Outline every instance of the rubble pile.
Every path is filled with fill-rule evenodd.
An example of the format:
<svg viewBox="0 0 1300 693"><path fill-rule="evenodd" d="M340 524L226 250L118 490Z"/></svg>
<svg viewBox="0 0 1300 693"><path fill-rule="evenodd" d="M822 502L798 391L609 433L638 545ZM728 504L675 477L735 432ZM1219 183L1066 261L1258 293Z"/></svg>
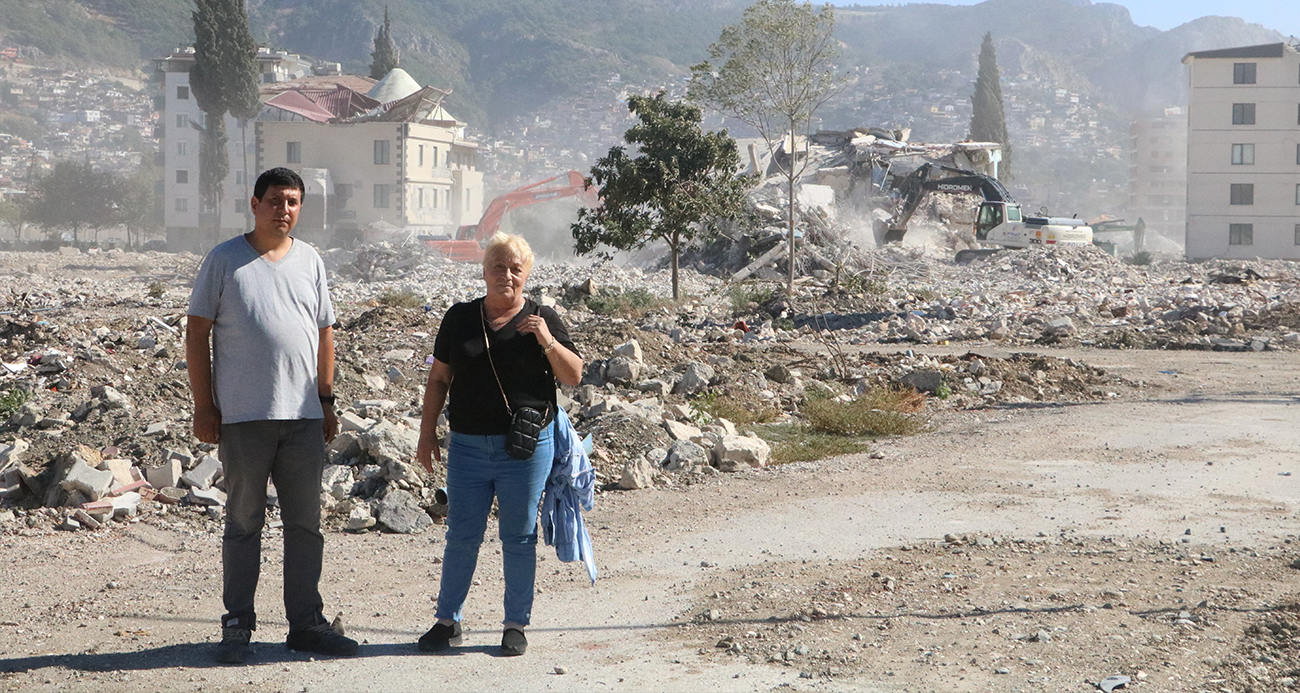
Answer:
<svg viewBox="0 0 1300 693"><path fill-rule="evenodd" d="M730 401L774 424L798 423L808 397L850 400L877 387L910 388L929 394L930 408L1001 406L1027 402L1095 400L1123 396L1138 386L1075 360L1025 353L999 358L979 353L982 348L1057 344L1123 347L1277 349L1297 343L1296 270L1290 262L1125 265L1104 253L1060 248L1006 252L965 267L915 251L891 249L856 255L863 271L802 278L791 296L763 281L726 288L718 278L683 270L684 301L671 303L669 273L610 265L539 265L528 283L534 299L562 313L587 364L581 387L562 389L561 401L582 434L591 436L593 461L603 490L686 485L768 465L773 451L759 426L710 414L713 402ZM222 517L223 485L216 448L193 441L182 329L190 280L200 260L197 256L108 252L85 255L0 254L0 293L9 296L0 331L0 527L25 531L101 526L116 521L212 522ZM325 252L338 319L336 384L343 431L331 444L321 489L332 525L350 531L422 532L445 512L437 497L441 479L414 466L421 400L433 338L446 307L482 294L481 269L401 246L380 245ZM915 354L907 345L962 342L966 354ZM869 353L878 344L902 344L888 353Z"/></svg>

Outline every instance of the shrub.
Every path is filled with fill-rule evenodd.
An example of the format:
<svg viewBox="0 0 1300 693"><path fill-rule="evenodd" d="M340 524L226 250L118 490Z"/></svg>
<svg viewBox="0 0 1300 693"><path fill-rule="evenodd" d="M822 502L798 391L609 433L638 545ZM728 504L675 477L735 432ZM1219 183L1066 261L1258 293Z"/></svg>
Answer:
<svg viewBox="0 0 1300 693"><path fill-rule="evenodd" d="M772 465L823 459L833 456L864 452L868 449L868 443L866 439L820 432L807 425L780 424L755 427L755 432L772 446L769 464Z"/></svg>
<svg viewBox="0 0 1300 693"><path fill-rule="evenodd" d="M740 284L732 287L728 290L728 295L734 315L738 316L749 312L751 303L761 307L771 302L777 293L772 287L765 287L753 284Z"/></svg>
<svg viewBox="0 0 1300 693"><path fill-rule="evenodd" d="M716 418L720 417L741 425L770 422L780 417L781 411L771 402L756 399L743 401L727 394L709 392L696 399L692 406L698 411Z"/></svg>
<svg viewBox="0 0 1300 693"><path fill-rule="evenodd" d="M596 295L586 297L584 302L588 309L595 313L605 315L615 315L632 318L638 318L650 311L665 305L669 302L660 298L644 289L638 288L627 291L603 289Z"/></svg>
<svg viewBox="0 0 1300 693"><path fill-rule="evenodd" d="M401 291L391 290L379 295L376 300L381 305L398 308L414 308L422 306L425 302L423 298L417 294L408 290Z"/></svg>
<svg viewBox="0 0 1300 693"><path fill-rule="evenodd" d="M148 286L147 293L147 297L155 299L161 299L166 294L167 286L162 282L155 281Z"/></svg>
<svg viewBox="0 0 1300 693"><path fill-rule="evenodd" d="M30 399L31 395L27 390L16 388L12 388L0 395L0 420L6 420L21 408Z"/></svg>
<svg viewBox="0 0 1300 693"><path fill-rule="evenodd" d="M923 411L925 396L914 391L900 391L878 386L852 401L846 402L831 399L807 401L801 411L814 429L821 432L847 436L912 435L924 429L926 418Z"/></svg>

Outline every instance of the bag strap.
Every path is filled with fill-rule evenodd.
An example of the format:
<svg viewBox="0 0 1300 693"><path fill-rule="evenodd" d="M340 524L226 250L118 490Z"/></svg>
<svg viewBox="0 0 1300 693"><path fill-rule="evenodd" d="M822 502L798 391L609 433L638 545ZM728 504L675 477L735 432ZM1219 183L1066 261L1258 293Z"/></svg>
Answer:
<svg viewBox="0 0 1300 693"><path fill-rule="evenodd" d="M514 411L509 404L508 399L505 393L495 366L494 361L491 356L490 347L490 343L487 332L487 322L485 306L485 302L480 304L481 312L481 324L485 344L485 348L495 379L497 383L507 410L512 418L514 415Z"/></svg>
<svg viewBox="0 0 1300 693"><path fill-rule="evenodd" d="M490 342L487 332L487 322L485 304L480 304L481 312L481 324L485 344L485 348L493 373L506 408L512 419L515 414L514 410L509 404L506 394L499 378L490 350ZM549 416L549 402L544 412L544 416Z"/></svg>

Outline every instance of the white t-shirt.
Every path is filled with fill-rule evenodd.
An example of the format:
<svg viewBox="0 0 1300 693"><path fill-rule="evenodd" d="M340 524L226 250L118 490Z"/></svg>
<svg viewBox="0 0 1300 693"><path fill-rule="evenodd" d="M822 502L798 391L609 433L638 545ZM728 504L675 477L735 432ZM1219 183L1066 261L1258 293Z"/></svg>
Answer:
<svg viewBox="0 0 1300 693"><path fill-rule="evenodd" d="M213 320L213 395L224 424L260 420L322 419L323 411L318 397L317 362L320 329L333 325L335 318L328 291L325 266L313 247L295 238L286 256L274 263L262 258L243 235L220 244L207 254L194 281L188 314Z"/></svg>

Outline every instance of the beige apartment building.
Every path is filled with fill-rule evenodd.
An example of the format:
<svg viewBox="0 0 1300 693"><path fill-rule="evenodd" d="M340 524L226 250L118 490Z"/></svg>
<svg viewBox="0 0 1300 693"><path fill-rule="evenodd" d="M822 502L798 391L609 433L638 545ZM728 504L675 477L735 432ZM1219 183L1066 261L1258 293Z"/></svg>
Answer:
<svg viewBox="0 0 1300 693"><path fill-rule="evenodd" d="M202 207L199 185L199 147L205 117L189 89L189 72L194 62L193 48L182 48L155 60L164 126L159 165L163 172L164 221L169 250L204 252L223 240L250 229L249 198L257 174L281 165L299 171L307 185L306 202L295 234L321 247L380 237L386 232L453 236L460 225L477 223L484 203L482 173L477 170L478 144L466 138L466 124L452 117L441 104L448 92L421 86L399 68L378 82L365 77L340 74L336 63L313 63L289 52L258 50L263 111L250 122L226 116L229 174L224 182L221 210ZM219 213L220 231L214 235L210 230Z"/></svg>
<svg viewBox="0 0 1300 693"><path fill-rule="evenodd" d="M1182 240L1186 231L1187 191L1187 119L1181 107L1166 108L1160 117L1136 119L1130 126L1129 197L1126 216L1127 223L1136 224L1139 219L1143 221L1148 233L1154 233L1171 240Z"/></svg>
<svg viewBox="0 0 1300 693"><path fill-rule="evenodd" d="M1189 66L1186 255L1189 259L1224 258L1265 258L1300 259L1300 54L1293 45L1278 43L1189 53L1182 61Z"/></svg>

